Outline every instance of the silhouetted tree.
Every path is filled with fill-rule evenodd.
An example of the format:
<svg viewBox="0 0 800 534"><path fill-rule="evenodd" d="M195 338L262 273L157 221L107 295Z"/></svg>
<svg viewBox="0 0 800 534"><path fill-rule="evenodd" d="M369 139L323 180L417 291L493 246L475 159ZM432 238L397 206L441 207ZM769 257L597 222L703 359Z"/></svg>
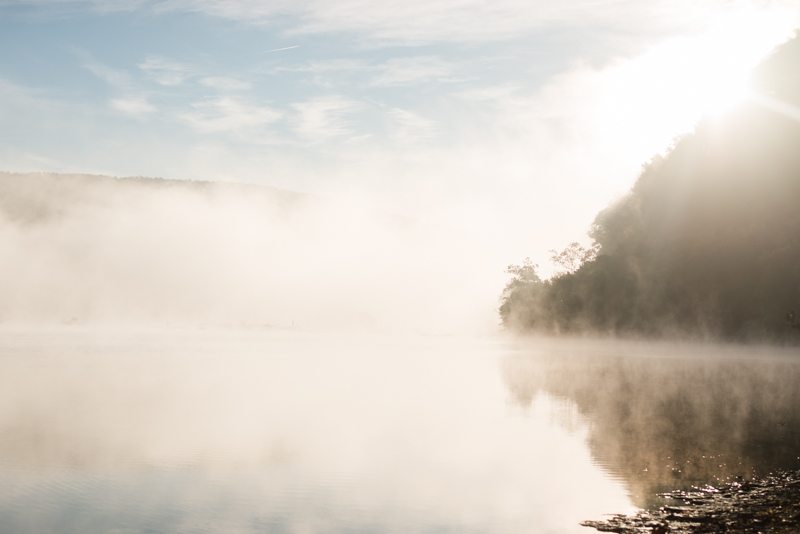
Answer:
<svg viewBox="0 0 800 534"><path fill-rule="evenodd" d="M532 263L530 258L526 258L522 265L509 265L505 272L514 276L506 285L501 297L501 304L499 309L502 325L507 328L524 330L533 328L538 322L537 312L540 307L538 302L544 290L545 285L536 272L538 265Z"/></svg>
<svg viewBox="0 0 800 534"><path fill-rule="evenodd" d="M551 254L550 261L558 268L554 274L557 277L566 274L572 274L576 271L586 262L595 259L599 246L596 245L587 249L583 247L577 242L572 242L563 251L559 253L554 250L548 250Z"/></svg>
<svg viewBox="0 0 800 534"><path fill-rule="evenodd" d="M594 245L588 250L573 242L561 253L550 251L558 270L552 280L523 283L518 271L504 291L500 317L507 328L557 333L581 333L661 336L674 334L729 339L785 338L792 333L784 321L785 312L800 304L800 123L768 107L747 102L725 119L703 119L693 132L680 138L667 156L654 158L643 170L630 193L598 214L589 232ZM756 87L770 87L770 97L800 103L800 40L796 38L781 47L756 69ZM759 73L767 73L766 81L758 79Z"/></svg>

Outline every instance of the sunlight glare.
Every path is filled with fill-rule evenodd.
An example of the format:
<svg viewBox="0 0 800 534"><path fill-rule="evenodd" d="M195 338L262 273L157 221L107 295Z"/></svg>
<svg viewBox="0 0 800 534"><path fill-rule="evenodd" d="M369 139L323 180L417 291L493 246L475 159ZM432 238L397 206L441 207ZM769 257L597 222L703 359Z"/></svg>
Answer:
<svg viewBox="0 0 800 534"><path fill-rule="evenodd" d="M673 39L656 46L637 58L620 62L602 72L601 93L597 118L599 132L628 156L644 162L654 154L664 152L678 135L690 131L702 116L717 116L725 113L747 98L750 72L773 48L791 36L797 21L781 9L759 10L752 8L730 14L702 33Z"/></svg>

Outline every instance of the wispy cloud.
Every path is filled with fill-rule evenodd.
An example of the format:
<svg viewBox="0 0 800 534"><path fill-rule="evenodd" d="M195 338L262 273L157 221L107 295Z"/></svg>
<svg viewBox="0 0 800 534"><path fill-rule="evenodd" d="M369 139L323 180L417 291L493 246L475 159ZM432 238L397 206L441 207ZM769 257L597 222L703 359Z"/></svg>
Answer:
<svg viewBox="0 0 800 534"><path fill-rule="evenodd" d="M573 25L581 27L609 27L636 32L651 32L655 29L694 25L728 5L738 3L725 0L705 0L701 2L685 0L655 0L647 2L636 0L565 0L558 2L547 0L388 0L381 2L365 0L202 0L22 0L12 3L57 5L63 9L69 6L87 6L101 12L148 10L159 13L179 11L200 12L208 15L263 25L272 23L280 17L282 25L287 23L287 16L291 18L287 34L309 34L351 32L377 43L418 44L441 42L475 42L504 41L521 37L532 30L549 25ZM693 19L686 21L687 8L691 8Z"/></svg>
<svg viewBox="0 0 800 534"><path fill-rule="evenodd" d="M391 86L412 85L425 82L438 81L448 81L453 80L452 75L456 68L454 63L445 61L440 58L431 56L423 56L419 57L395 58L375 67L376 73L369 82L371 86Z"/></svg>
<svg viewBox="0 0 800 534"><path fill-rule="evenodd" d="M366 78L364 84L375 87L403 86L434 82L450 82L459 80L455 75L460 67L457 63L448 61L436 56L415 56L394 58L378 63L372 63L359 59L344 58L329 60L314 60L294 65L273 67L271 73L290 72L306 72L317 76L318 81L329 79L323 77L354 75L360 75Z"/></svg>
<svg viewBox="0 0 800 534"><path fill-rule="evenodd" d="M615 32L617 36L650 42L669 33L690 31L696 32L715 22L721 14L739 9L749 1L706 0L564 0L556 2L548 0L387 0L380 2L372 0L42 0L5 0L4 5L46 5L61 11L87 9L102 12L146 10L155 13L180 12L194 12L255 25L280 24L283 34L337 34L348 33L366 43L374 45L416 45L436 43L467 43L508 41L526 37L530 32L545 28L567 28ZM788 0L767 3L797 12L796 3ZM293 48L283 47L271 51Z"/></svg>
<svg viewBox="0 0 800 534"><path fill-rule="evenodd" d="M690 6L694 15L691 24L695 24L731 2L724 0L706 0L699 2L684 0L656 0L649 2L634 0L566 0L558 2L547 0L450 0L442 1L420 0L388 0L381 2L370 0L275 0L268 2L257 0L168 0L147 4L156 10L199 11L210 15L260 24L269 24L279 16L295 18L287 33L307 34L351 32L377 43L416 44L447 42L503 41L518 38L535 29L554 24L597 27L604 26L636 32L645 32L660 28L689 25L684 14ZM98 0L94 0L95 5L104 5Z"/></svg>
<svg viewBox="0 0 800 534"><path fill-rule="evenodd" d="M396 108L389 111L388 115L390 119L390 132L393 138L397 143L404 144L413 144L421 142L426 142L436 137L439 132L439 127L437 123L416 113L402 109Z"/></svg>
<svg viewBox="0 0 800 534"><path fill-rule="evenodd" d="M250 83L235 78L220 76L211 76L200 79L200 84L223 91L237 91L250 89L252 87Z"/></svg>
<svg viewBox="0 0 800 534"><path fill-rule="evenodd" d="M291 46L273 49L257 52L254 54L262 54L276 52L288 50L298 48L301 46L299 45L293 45L295 46Z"/></svg>
<svg viewBox="0 0 800 534"><path fill-rule="evenodd" d="M194 69L187 65L181 64L159 56L149 55L138 67L145 72L159 84L167 86L175 86L180 85L195 74Z"/></svg>
<svg viewBox="0 0 800 534"><path fill-rule="evenodd" d="M372 68L370 64L363 60L359 59L341 58L342 59L322 60L313 60L292 65L283 65L272 68L268 72L274 73L285 72L305 72L317 74L321 73L338 72L353 72L366 71Z"/></svg>
<svg viewBox="0 0 800 534"><path fill-rule="evenodd" d="M115 89L122 95L109 100L110 107L127 115L140 118L152 113L157 109L149 102L145 93L137 87L130 73L124 70L114 69L91 59L83 66Z"/></svg>
<svg viewBox="0 0 800 534"><path fill-rule="evenodd" d="M280 119L282 115L280 112L268 107L247 104L229 97L221 97L215 99L199 101L192 104L192 111L181 115L182 119L201 133L216 133L223 132L240 134L244 135L261 129L265 126Z"/></svg>
<svg viewBox="0 0 800 534"><path fill-rule="evenodd" d="M138 117L149 114L155 111L156 107L149 103L143 98L120 98L118 99L111 99L110 104L113 108L129 115Z"/></svg>
<svg viewBox="0 0 800 534"><path fill-rule="evenodd" d="M346 116L362 108L360 103L339 96L331 96L313 99L305 102L292 104L292 108L296 111L293 130L301 137L309 141L318 142L354 133Z"/></svg>
<svg viewBox="0 0 800 534"><path fill-rule="evenodd" d="M132 79L130 75L127 71L112 68L98 62L92 60L84 64L84 67L111 86L120 89L130 89L132 85Z"/></svg>

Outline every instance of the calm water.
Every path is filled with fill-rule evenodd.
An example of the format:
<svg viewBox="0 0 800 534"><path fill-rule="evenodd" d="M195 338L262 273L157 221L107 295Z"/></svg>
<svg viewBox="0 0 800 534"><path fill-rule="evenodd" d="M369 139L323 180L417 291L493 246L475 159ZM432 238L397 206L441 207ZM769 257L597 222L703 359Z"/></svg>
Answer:
<svg viewBox="0 0 800 534"><path fill-rule="evenodd" d="M800 398L794 386L800 379L798 351L553 341L525 342L491 339L353 337L282 332L218 330L96 331L80 327L45 330L6 329L0 331L0 531L12 533L168 533L543 532L591 532L578 522L654 503L655 492L800 465Z"/></svg>

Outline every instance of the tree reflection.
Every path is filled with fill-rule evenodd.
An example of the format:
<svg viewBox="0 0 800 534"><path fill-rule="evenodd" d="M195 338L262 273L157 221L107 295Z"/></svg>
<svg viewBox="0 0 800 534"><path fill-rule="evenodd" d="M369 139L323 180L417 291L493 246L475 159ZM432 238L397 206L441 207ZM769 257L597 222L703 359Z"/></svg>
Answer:
<svg viewBox="0 0 800 534"><path fill-rule="evenodd" d="M792 357L761 354L753 356L744 349L695 348L688 354L679 349L670 350L665 345L649 348L643 345L605 346L599 349L572 344L569 348L510 355L503 362L503 377L515 403L527 407L543 394L570 402L589 422L589 446L598 463L627 482L634 503L644 508L656 504L658 492L708 484L715 485L740 477L746 479L776 470L800 467L800 391L795 387L800 380L800 361Z"/></svg>

